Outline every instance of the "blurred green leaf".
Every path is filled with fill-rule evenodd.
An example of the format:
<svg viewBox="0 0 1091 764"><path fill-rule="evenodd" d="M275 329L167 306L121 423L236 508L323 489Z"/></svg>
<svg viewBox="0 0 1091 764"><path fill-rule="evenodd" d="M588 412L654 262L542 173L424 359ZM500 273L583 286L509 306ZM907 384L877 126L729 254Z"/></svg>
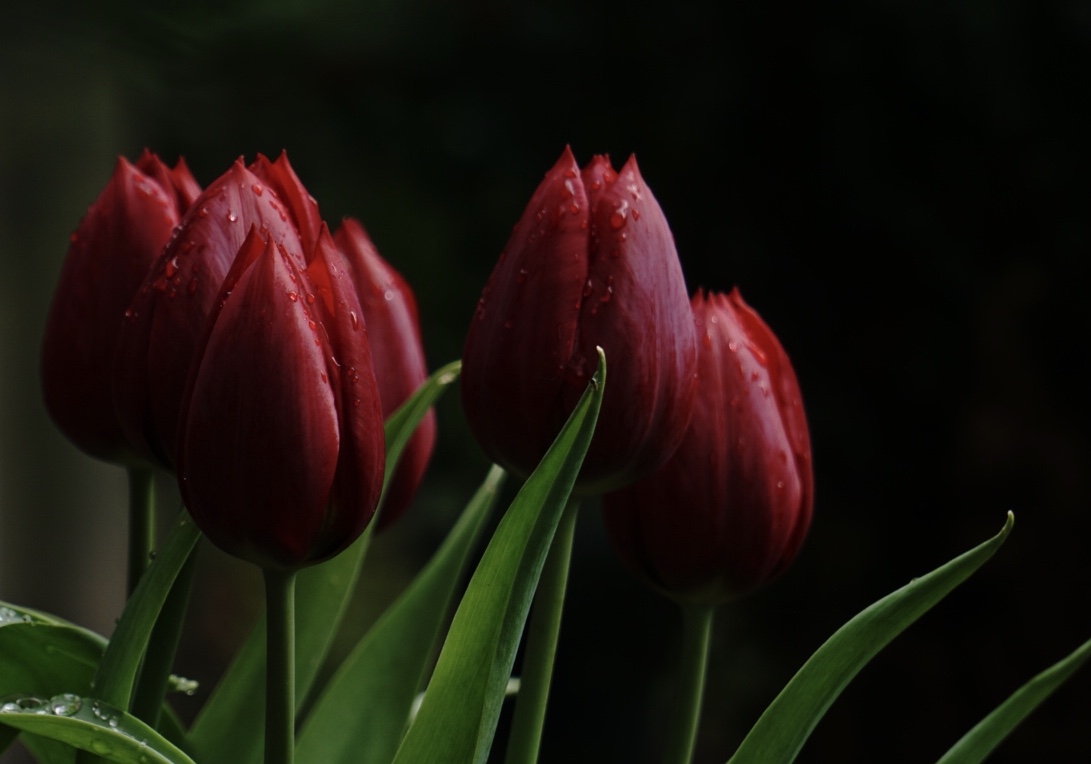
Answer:
<svg viewBox="0 0 1091 764"><path fill-rule="evenodd" d="M559 436L512 503L482 557L459 606L417 716L410 727L394 759L399 764L433 762L451 764L486 761L491 746L516 651L547 552L590 443L599 412L606 375L605 359L600 349L599 368Z"/></svg>
<svg viewBox="0 0 1091 764"><path fill-rule="evenodd" d="M264 717L265 659L265 623L262 617L191 727L188 741L198 760L205 764L258 764L261 758ZM306 697L332 643L350 598L375 525L374 519L358 540L332 560L299 571L296 584L296 699L298 708ZM409 439L421 419L442 393L458 378L461 363L456 361L439 369L398 409L388 417L385 426L387 455L382 504L390 478Z"/></svg>
<svg viewBox="0 0 1091 764"><path fill-rule="evenodd" d="M939 760L938 764L975 764L982 761L1033 711L1084 664L1091 654L1091 639L1083 644L1068 656L1031 679L966 734Z"/></svg>
<svg viewBox="0 0 1091 764"><path fill-rule="evenodd" d="M297 759L304 762L319 761L329 764L355 764L359 762L387 762L392 759L407 725L412 704L433 652L454 593L494 505L506 473L495 465L432 560L349 654L320 697L304 725L297 746Z"/></svg>
<svg viewBox="0 0 1091 764"><path fill-rule="evenodd" d="M1004 527L996 536L926 575L919 578L868 607L835 632L808 660L761 716L730 760L730 764L767 764L793 761L812 731L829 707L856 674L886 645L987 561L1010 533L1015 518L1009 511Z"/></svg>
<svg viewBox="0 0 1091 764"><path fill-rule="evenodd" d="M51 697L25 696L6 700L0 707L0 722L30 733L75 747L122 764L193 764L192 760L153 729L138 719L102 701L73 694L59 694ZM60 749L46 748L52 752Z"/></svg>

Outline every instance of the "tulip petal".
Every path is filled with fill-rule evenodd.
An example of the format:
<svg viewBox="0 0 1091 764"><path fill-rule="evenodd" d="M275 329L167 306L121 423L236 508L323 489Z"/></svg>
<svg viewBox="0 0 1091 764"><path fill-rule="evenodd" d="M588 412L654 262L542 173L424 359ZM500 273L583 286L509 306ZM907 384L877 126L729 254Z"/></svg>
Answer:
<svg viewBox="0 0 1091 764"><path fill-rule="evenodd" d="M185 210L187 196L198 186L182 165L171 170L147 150L135 166L119 157L113 176L73 235L50 310L42 348L42 385L46 404L55 422L80 448L97 457L113 461L131 458L133 450L115 413L111 383L113 355L121 332L124 313L150 266L164 246Z"/></svg>
<svg viewBox="0 0 1091 764"><path fill-rule="evenodd" d="M299 275L291 259L270 241L252 262L242 266L233 289L216 314L193 376L184 416L180 470L182 493L194 518L213 542L232 554L265 566L293 568L307 560L327 521L326 509L334 480L340 441L337 409L327 373L327 350L298 291ZM247 242L251 250L261 238L253 234Z"/></svg>
<svg viewBox="0 0 1091 764"><path fill-rule="evenodd" d="M193 354L207 318L220 294L221 284L251 227L257 226L264 238L284 246L296 258L299 269L304 267L303 248L292 216L276 194L265 192L262 180L238 160L195 201L176 233L147 276L130 307L120 336L114 372L115 404L119 418L128 438L145 449L149 457L167 465L173 465L179 407Z"/></svg>
<svg viewBox="0 0 1091 764"><path fill-rule="evenodd" d="M464 351L463 404L474 433L495 461L523 476L540 460L568 415L562 401L569 374L588 268L588 201L574 156L568 148L542 181L513 232L481 296ZM582 365L576 374L585 375L579 393L586 384L586 370ZM591 355L592 368L598 356Z"/></svg>
<svg viewBox="0 0 1091 764"><path fill-rule="evenodd" d="M361 225L355 220L345 219L335 235L335 241L351 267L368 334L383 415L388 418L427 378L427 366L421 341L417 304L409 285L379 254ZM408 443L386 492L379 528L386 528L406 510L422 480L436 442L436 415L430 408Z"/></svg>

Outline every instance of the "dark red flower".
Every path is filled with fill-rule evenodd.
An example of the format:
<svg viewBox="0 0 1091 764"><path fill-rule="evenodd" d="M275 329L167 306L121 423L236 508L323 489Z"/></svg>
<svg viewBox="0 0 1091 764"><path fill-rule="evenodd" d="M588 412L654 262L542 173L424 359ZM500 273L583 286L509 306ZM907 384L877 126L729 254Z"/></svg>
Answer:
<svg viewBox="0 0 1091 764"><path fill-rule="evenodd" d="M219 298L220 287L240 247L253 227L264 240L282 245L297 258L298 268L305 268L301 253L313 250L322 224L316 204L294 173L283 153L274 163L261 156L247 168L240 159L197 198L129 306L120 339L114 382L116 411L128 439L139 447L145 459L170 467L174 464L179 408L192 357L207 318Z"/></svg>
<svg viewBox="0 0 1091 764"><path fill-rule="evenodd" d="M742 595L781 574L796 557L810 524L814 491L809 434L796 376L779 341L758 315L745 304L736 289L730 295L697 293L692 304L699 337L698 394L693 418L680 447L668 463L652 477L603 497L606 530L627 565L659 590L679 600L713 604Z"/></svg>
<svg viewBox="0 0 1091 764"><path fill-rule="evenodd" d="M534 194L485 286L465 344L461 385L463 405L472 431L488 455L507 469L524 476L537 465L581 395L597 364L596 345L604 348L610 373L595 434L576 487L587 494L613 489L650 473L672 454L689 420L694 398L695 342L691 312L673 238L661 209L642 179L633 157L616 173L605 156L597 156L581 171L567 148Z"/></svg>
<svg viewBox="0 0 1091 764"><path fill-rule="evenodd" d="M427 366L421 339L416 300L407 282L379 254L362 226L355 220L345 219L333 238L346 257L353 272L364 319L367 325L383 416L387 417L408 399L427 378ZM408 442L389 486L379 521L379 529L387 527L405 511L417 491L434 449L436 438L435 411L429 410Z"/></svg>
<svg viewBox="0 0 1091 764"><path fill-rule="evenodd" d="M120 157L111 179L71 237L71 243L52 302L43 341L41 361L42 384L46 406L55 422L68 438L88 454L109 461L127 461L133 456L114 411L111 381L114 356L124 312L179 221L201 190L182 160L171 170L147 149L135 165Z"/></svg>
<svg viewBox="0 0 1091 764"><path fill-rule="evenodd" d="M178 474L183 499L198 526L220 549L264 567L293 569L332 557L358 537L373 515L382 486L385 458L383 420L366 328L349 265L323 226L304 270L297 255L252 227L228 274L193 360L180 415Z"/></svg>

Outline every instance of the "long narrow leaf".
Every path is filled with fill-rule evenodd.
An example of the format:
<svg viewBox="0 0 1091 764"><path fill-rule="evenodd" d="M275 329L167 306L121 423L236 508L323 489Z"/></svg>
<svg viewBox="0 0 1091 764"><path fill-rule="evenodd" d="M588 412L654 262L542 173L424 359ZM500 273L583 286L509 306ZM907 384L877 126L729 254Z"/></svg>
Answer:
<svg viewBox="0 0 1091 764"><path fill-rule="evenodd" d="M967 733L939 760L938 764L976 764L983 761L1018 725L1091 657L1091 639L1063 659L1031 679Z"/></svg>
<svg viewBox="0 0 1091 764"><path fill-rule="evenodd" d="M205 764L257 764L260 760L264 710L265 664L265 626L263 617L246 641L191 728L188 741L198 760ZM296 585L296 681L297 707L302 704L328 652L348 604L375 525L373 521L356 542L332 560L303 570L299 573ZM389 416L385 425L387 453L384 493L405 446L420 420L443 392L458 378L461 363L455 362L438 370L398 409Z"/></svg>
<svg viewBox="0 0 1091 764"><path fill-rule="evenodd" d="M29 696L7 701L0 705L0 722L36 735L58 741L122 764L193 764L192 760L153 729L135 717L99 700L86 698L73 694L63 694L47 698Z"/></svg>
<svg viewBox="0 0 1091 764"><path fill-rule="evenodd" d="M128 709L138 670L157 618L178 574L192 553L201 533L187 513L182 512L167 541L140 580L120 618L104 654L95 677L96 693L102 701L123 709Z"/></svg>
<svg viewBox="0 0 1091 764"><path fill-rule="evenodd" d="M553 445L512 503L481 559L457 611L419 711L395 757L396 764L485 762L493 739L501 705L530 604L556 527L580 468L596 424L605 381L605 359L600 348L599 366L594 378Z"/></svg>
<svg viewBox="0 0 1091 764"><path fill-rule="evenodd" d="M758 720L731 759L729 764L779 764L793 761L813 729L833 702L856 674L886 645L981 566L998 549L1010 532L1014 519L1009 511L1004 527L996 536L926 575L919 578L868 607L835 632L808 660Z"/></svg>
<svg viewBox="0 0 1091 764"><path fill-rule="evenodd" d="M319 699L304 725L296 750L297 761L330 764L356 764L360 762L390 762L403 735L415 695L419 688L454 593L494 505L505 474L498 466L493 468L436 554L393 605L384 613L344 661Z"/></svg>

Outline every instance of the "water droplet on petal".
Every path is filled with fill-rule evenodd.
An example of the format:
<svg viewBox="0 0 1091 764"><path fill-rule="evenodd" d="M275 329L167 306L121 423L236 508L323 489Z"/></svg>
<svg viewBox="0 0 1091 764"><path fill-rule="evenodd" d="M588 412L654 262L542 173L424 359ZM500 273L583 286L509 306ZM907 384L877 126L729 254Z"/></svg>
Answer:
<svg viewBox="0 0 1091 764"><path fill-rule="evenodd" d="M298 293L293 291L287 293L288 299L292 302L298 301Z"/></svg>
<svg viewBox="0 0 1091 764"><path fill-rule="evenodd" d="M238 221L238 214L233 211L229 210L227 216L227 220L233 223Z"/></svg>

